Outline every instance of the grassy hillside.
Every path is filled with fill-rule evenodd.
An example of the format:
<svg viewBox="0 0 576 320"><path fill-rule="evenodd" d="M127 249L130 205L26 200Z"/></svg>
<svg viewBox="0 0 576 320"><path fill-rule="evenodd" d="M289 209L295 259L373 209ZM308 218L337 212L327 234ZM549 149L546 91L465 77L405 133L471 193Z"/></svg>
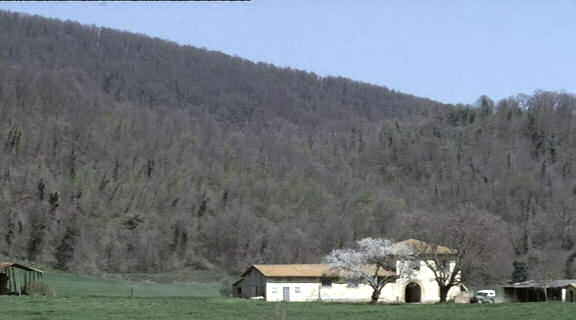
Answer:
<svg viewBox="0 0 576 320"><path fill-rule="evenodd" d="M0 303L4 306L0 310L0 319L23 320L67 320L78 319L81 314L82 320L104 319L113 320L144 319L165 320L192 319L198 320L207 319L285 319L313 320L328 319L332 320L345 319L366 320L373 319L402 320L406 319L417 320L438 320L450 319L473 320L487 319L494 320L528 320L545 319L566 320L573 319L576 312L576 304L544 303L477 305L379 305L375 306L360 304L283 303L271 303L229 298L130 298L86 297L39 299L8 297L0 297Z"/></svg>
<svg viewBox="0 0 576 320"><path fill-rule="evenodd" d="M55 292L58 297L99 296L111 296L127 297L133 294L134 297L172 297L176 296L197 297L215 297L219 296L220 282L205 282L200 274L195 282L183 283L162 283L147 281L129 281L117 279L104 279L96 277L69 274L58 272L48 272L45 276L45 281Z"/></svg>

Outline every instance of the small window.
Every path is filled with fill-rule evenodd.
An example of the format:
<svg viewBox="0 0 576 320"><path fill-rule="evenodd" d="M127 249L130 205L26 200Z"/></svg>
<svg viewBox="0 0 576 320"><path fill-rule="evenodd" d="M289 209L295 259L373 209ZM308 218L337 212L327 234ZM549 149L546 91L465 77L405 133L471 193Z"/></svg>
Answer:
<svg viewBox="0 0 576 320"><path fill-rule="evenodd" d="M299 287L295 287L295 293L300 293L301 292L301 288Z"/></svg>
<svg viewBox="0 0 576 320"><path fill-rule="evenodd" d="M349 288L358 288L359 286L360 285L356 282L349 282L347 286Z"/></svg>
<svg viewBox="0 0 576 320"><path fill-rule="evenodd" d="M332 287L332 280L322 280L322 287Z"/></svg>
<svg viewBox="0 0 576 320"><path fill-rule="evenodd" d="M278 287L271 287L271 292L274 293L278 293Z"/></svg>

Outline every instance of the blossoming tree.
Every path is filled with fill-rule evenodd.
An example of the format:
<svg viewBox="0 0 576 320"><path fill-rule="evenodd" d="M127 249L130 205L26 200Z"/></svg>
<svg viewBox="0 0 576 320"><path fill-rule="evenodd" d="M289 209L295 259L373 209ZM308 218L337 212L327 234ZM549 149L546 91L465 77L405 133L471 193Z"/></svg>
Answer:
<svg viewBox="0 0 576 320"><path fill-rule="evenodd" d="M340 270L340 277L350 282L368 284L373 290L371 298L371 304L377 303L382 290L386 284L395 281L398 277L407 276L411 271L410 264L413 254L411 248L407 246L393 246L391 240L380 238L365 238L357 241L357 248L335 249L325 258L326 262L336 269ZM402 262L397 265L397 260Z"/></svg>

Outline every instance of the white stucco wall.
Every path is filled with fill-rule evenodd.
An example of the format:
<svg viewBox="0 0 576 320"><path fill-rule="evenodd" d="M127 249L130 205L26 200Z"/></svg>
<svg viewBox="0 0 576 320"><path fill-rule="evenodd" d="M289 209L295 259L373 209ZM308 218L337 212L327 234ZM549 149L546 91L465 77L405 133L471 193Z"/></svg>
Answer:
<svg viewBox="0 0 576 320"><path fill-rule="evenodd" d="M425 261L418 261L419 269L414 271L408 276L398 279L389 289L385 296L386 300L393 300L388 302L405 302L405 290L407 285L412 282L416 282L421 288L421 299L422 303L434 303L440 301L440 294L439 287L435 279L433 271L426 265ZM461 292L460 288L456 286L457 287L452 287L448 293L447 299L452 300ZM402 266L402 262L397 262L397 274ZM455 262L450 262L450 269L453 270L455 266ZM433 261L428 260L428 263L433 264Z"/></svg>
<svg viewBox="0 0 576 320"><path fill-rule="evenodd" d="M267 301L283 301L284 297L284 288L288 288L290 301L313 301L336 302L359 302L370 301L372 290L370 286L362 284L356 287L350 286L346 283L341 283L333 282L330 287L322 286L321 280L316 278L292 280L284 279L269 279L267 282Z"/></svg>
<svg viewBox="0 0 576 320"><path fill-rule="evenodd" d="M322 284L316 279L305 279L290 281L291 280L269 279L266 285L266 293L267 301L284 301L284 288L289 288L289 301L318 301L318 296L319 288Z"/></svg>
<svg viewBox="0 0 576 320"><path fill-rule="evenodd" d="M335 302L370 302L373 289L369 285L361 284L356 287L352 287L345 283L338 283L334 282L331 287L323 287L319 279L300 279L296 281L284 281L277 279L268 279L266 286L266 301L283 301L284 297L284 288L288 288L290 301L312 301ZM381 293L379 302L390 303L401 303L405 302L405 289L408 284L412 282L418 283L421 287L421 303L435 303L439 301L439 287L435 281L423 281L411 279L399 279L395 282L386 284ZM458 287L455 287L450 290L448 297L449 301L461 292Z"/></svg>
<svg viewBox="0 0 576 320"><path fill-rule="evenodd" d="M373 290L369 285L364 284L360 284L356 286L351 286L347 283L333 283L331 288L322 287L322 301L331 302L366 302L370 301Z"/></svg>

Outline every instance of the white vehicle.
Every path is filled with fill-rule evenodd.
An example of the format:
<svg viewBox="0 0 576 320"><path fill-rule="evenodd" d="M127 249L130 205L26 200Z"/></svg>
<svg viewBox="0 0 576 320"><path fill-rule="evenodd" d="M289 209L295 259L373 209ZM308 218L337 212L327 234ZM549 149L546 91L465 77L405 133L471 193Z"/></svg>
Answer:
<svg viewBox="0 0 576 320"><path fill-rule="evenodd" d="M475 295L471 300L471 302L484 303L493 303L495 302L496 294L495 290L479 290L478 292L477 290Z"/></svg>

